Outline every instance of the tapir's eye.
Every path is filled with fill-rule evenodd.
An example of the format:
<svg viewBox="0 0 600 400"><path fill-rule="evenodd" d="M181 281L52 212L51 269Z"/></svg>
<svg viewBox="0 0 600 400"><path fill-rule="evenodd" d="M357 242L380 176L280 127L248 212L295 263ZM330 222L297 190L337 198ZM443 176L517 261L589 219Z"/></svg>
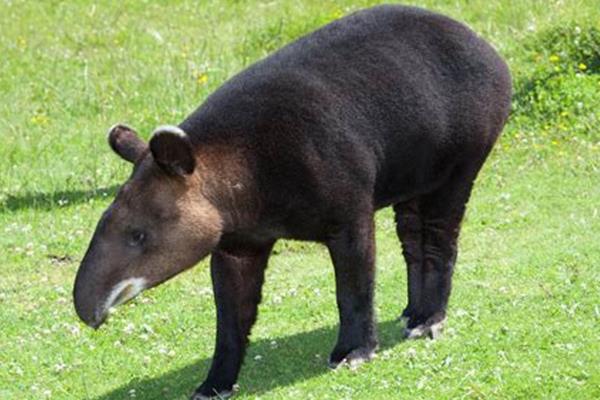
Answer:
<svg viewBox="0 0 600 400"><path fill-rule="evenodd" d="M130 234L129 238L128 243L131 246L139 246L143 244L146 238L146 234L143 231L139 230L133 230Z"/></svg>

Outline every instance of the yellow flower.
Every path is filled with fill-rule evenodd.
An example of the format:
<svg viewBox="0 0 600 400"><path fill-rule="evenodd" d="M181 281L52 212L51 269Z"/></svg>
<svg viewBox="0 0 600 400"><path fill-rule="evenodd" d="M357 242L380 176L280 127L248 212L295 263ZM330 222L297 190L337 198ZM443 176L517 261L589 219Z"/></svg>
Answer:
<svg viewBox="0 0 600 400"><path fill-rule="evenodd" d="M551 55L549 58L550 61L554 63L558 62L560 59L561 58L557 55Z"/></svg>
<svg viewBox="0 0 600 400"><path fill-rule="evenodd" d="M582 71L588 70L587 69L587 65L584 63L580 63L578 66L578 68Z"/></svg>
<svg viewBox="0 0 600 400"><path fill-rule="evenodd" d="M200 85L205 85L208 81L208 76L207 74L203 72L204 73L199 73L197 76L197 83Z"/></svg>
<svg viewBox="0 0 600 400"><path fill-rule="evenodd" d="M17 40L17 44L20 49L25 49L27 46L27 41L24 37L20 36L19 36Z"/></svg>
<svg viewBox="0 0 600 400"><path fill-rule="evenodd" d="M44 114L35 114L32 118L31 116L30 122L35 125L44 126L48 124L49 120L49 118Z"/></svg>

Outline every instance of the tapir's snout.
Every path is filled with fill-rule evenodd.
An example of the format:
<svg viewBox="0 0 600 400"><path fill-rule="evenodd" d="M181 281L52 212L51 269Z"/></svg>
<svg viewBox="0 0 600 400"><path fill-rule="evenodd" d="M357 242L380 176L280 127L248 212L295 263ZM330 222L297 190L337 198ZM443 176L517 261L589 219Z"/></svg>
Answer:
<svg viewBox="0 0 600 400"><path fill-rule="evenodd" d="M123 303L131 299L137 295L147 287L147 281L143 278L131 278L123 279L113 284L107 282L103 282L94 265L86 262L87 256L80 265L75 282L73 293L75 309L77 314L81 320L89 326L95 329L99 328L105 321L111 308Z"/></svg>
<svg viewBox="0 0 600 400"><path fill-rule="evenodd" d="M80 319L89 326L96 329L104 322L105 318L99 311L99 306L102 302L100 298L101 296L93 286L94 280L91 274L91 270L90 266L85 264L85 258L78 271L73 291L74 304L76 312Z"/></svg>

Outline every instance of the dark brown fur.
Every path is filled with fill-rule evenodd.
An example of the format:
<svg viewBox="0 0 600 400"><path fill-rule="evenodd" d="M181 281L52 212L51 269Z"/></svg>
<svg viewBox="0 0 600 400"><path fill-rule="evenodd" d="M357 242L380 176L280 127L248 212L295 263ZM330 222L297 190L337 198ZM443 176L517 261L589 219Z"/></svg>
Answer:
<svg viewBox="0 0 600 400"><path fill-rule="evenodd" d="M373 306L375 265L374 212L391 204L395 211L398 236L402 243L408 271L408 303L403 312L409 333L432 334L446 316L461 220L475 179L505 123L510 108L511 84L507 66L491 47L466 27L441 15L410 7L383 6L365 10L333 23L289 45L229 80L178 127L158 129L147 146L126 126L111 130L111 147L125 159L136 162L134 172L100 222L78 274L75 287L75 302L78 314L89 324L97 327L105 318L103 302L119 283L134 277L145 277L149 288L191 266L211 252L211 270L218 318L215 354L208 377L197 390L198 397L229 393L236 382L261 295L264 273L273 244L280 238L319 241L328 247L335 269L336 290L340 321L338 341L330 356L331 366L370 359L377 345Z"/></svg>

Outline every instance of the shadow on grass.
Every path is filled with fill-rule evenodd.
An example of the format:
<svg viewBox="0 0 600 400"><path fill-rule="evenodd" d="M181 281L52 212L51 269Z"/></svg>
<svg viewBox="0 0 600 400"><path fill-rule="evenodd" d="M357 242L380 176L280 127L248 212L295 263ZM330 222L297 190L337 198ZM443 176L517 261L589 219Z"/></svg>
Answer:
<svg viewBox="0 0 600 400"><path fill-rule="evenodd" d="M328 353L333 347L337 334L337 327L326 327L279 338L259 340L251 343L238 381L241 393L248 395L257 395L268 392L276 388L288 386L327 373L331 373L327 366ZM187 399L207 374L211 359L206 358L160 376L143 379L134 379L127 384L111 392L95 398L95 400L118 400L129 398L133 392L136 398L153 400L164 399ZM394 320L379 323L380 351L394 346L403 340L401 323Z"/></svg>
<svg viewBox="0 0 600 400"><path fill-rule="evenodd" d="M30 209L49 210L58 207L64 207L85 202L91 199L100 198L104 197L109 198L115 195L120 186L118 185L114 185L107 187L88 190L76 190L60 191L48 193L40 192L26 193L22 195L13 196L9 194L6 199L0 203L0 213L8 211L17 211L23 209Z"/></svg>

